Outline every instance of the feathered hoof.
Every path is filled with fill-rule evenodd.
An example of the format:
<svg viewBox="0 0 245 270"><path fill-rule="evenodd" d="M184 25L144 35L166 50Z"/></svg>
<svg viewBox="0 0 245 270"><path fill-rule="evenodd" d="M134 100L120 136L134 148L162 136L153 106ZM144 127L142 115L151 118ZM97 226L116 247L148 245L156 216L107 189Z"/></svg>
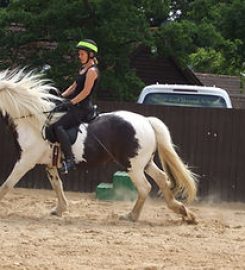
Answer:
<svg viewBox="0 0 245 270"><path fill-rule="evenodd" d="M198 224L195 214L193 213L182 204L180 208L179 207L179 212L182 216L182 220L188 224Z"/></svg>
<svg viewBox="0 0 245 270"><path fill-rule="evenodd" d="M196 216L196 215L188 210L187 211L187 215L183 216L182 215L182 220L186 223L190 225L197 225L198 223Z"/></svg>

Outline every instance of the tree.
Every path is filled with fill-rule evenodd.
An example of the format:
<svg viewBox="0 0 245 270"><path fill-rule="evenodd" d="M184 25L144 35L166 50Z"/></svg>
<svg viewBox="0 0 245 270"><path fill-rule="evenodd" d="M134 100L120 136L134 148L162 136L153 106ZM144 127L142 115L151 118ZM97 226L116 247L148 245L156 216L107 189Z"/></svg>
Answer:
<svg viewBox="0 0 245 270"><path fill-rule="evenodd" d="M191 65L195 71L212 72L235 75L239 74L244 68L243 62L245 57L244 33L245 25L244 20L245 2L241 0L193 0L189 1L185 0L166 1L160 0L72 0L68 1L62 0L12 0L7 8L0 9L0 69L9 68L18 65L41 69L51 66L46 75L53 80L58 88L62 89L68 86L74 78L75 73L79 66L76 54L75 45L82 38L92 38L99 44L99 58L101 73L101 88L106 89L113 100L133 100L137 95L143 84L130 67L130 54L141 44L157 47L157 54L167 57L172 56L184 66Z"/></svg>
<svg viewBox="0 0 245 270"><path fill-rule="evenodd" d="M160 27L156 34L156 38L157 46L164 55L175 55L181 64L192 66L195 71L199 71L210 72L234 75L238 75L242 69L244 59L245 49L244 41L245 39L245 23L244 19L245 7L245 2L241 0L230 1L200 0L193 1L171 1L171 13L172 19ZM217 58L219 63L220 67L217 69ZM212 64L212 59L216 59Z"/></svg>
<svg viewBox="0 0 245 270"><path fill-rule="evenodd" d="M134 97L134 91L142 87L142 82L130 71L129 58L132 51L139 43L150 42L149 25L147 21L145 13L137 6L132 4L130 0L123 0L113 1L109 0L85 1L74 0L70 1L60 0L59 1L53 0L48 1L38 0L23 0L21 1L14 1L5 12L1 12L0 26L1 32L0 45L1 49L0 56L2 60L0 64L2 68L20 65L25 65L42 69L43 66L48 64L51 68L48 72L48 76L51 77L59 88L63 88L67 86L74 77L74 73L77 69L79 64L76 60L76 55L75 44L82 38L91 38L96 40L100 48L102 76L101 85L111 91L115 98L120 99L128 99Z"/></svg>
<svg viewBox="0 0 245 270"><path fill-rule="evenodd" d="M192 64L192 68L194 68L198 67L198 71L201 72L206 72L207 66L209 67L209 71L212 73L220 73L220 75L223 71L222 68L224 64L225 60L221 52L218 52L212 49L209 49L205 50L204 48L200 48L194 53L190 54L190 61Z"/></svg>
<svg viewBox="0 0 245 270"><path fill-rule="evenodd" d="M222 16L220 21L219 24L219 28L222 34L225 38L226 39L237 44L237 52L240 64L242 65L245 58L245 15L244 17L245 11L245 2L241 0L235 0L230 3L225 5L225 4L221 6L221 12Z"/></svg>

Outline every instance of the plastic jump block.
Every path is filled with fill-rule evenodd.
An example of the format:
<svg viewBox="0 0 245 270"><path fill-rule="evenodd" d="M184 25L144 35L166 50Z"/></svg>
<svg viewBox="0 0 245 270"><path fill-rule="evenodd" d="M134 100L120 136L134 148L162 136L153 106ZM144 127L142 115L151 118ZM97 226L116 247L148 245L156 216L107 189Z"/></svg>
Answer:
<svg viewBox="0 0 245 270"><path fill-rule="evenodd" d="M114 195L113 192L113 184L111 183L103 183L99 184L96 188L96 198L102 200L113 200Z"/></svg>
<svg viewBox="0 0 245 270"><path fill-rule="evenodd" d="M132 182L130 178L126 172L119 171L115 173L114 172L113 179L113 185L114 189L119 188L123 188L121 187L127 188L131 190L136 191L135 187Z"/></svg>
<svg viewBox="0 0 245 270"><path fill-rule="evenodd" d="M137 194L136 189L127 173L125 172L117 171L113 176L113 186L114 200L123 200L121 201L131 200L131 201L136 199Z"/></svg>
<svg viewBox="0 0 245 270"><path fill-rule="evenodd" d="M131 200L131 201L136 199L137 195L136 189L127 173L119 171L113 174L113 183L103 183L99 184L96 188L96 198L102 200L115 200L124 201Z"/></svg>

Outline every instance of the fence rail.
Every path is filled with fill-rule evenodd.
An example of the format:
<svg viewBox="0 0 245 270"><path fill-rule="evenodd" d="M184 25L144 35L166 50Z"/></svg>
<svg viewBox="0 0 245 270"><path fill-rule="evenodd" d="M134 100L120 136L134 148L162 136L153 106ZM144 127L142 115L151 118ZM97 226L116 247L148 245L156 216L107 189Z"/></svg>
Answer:
<svg viewBox="0 0 245 270"><path fill-rule="evenodd" d="M244 164L245 156L245 129L243 125L245 122L245 110L227 109L212 109L173 107L152 106L142 105L131 103L109 102L98 102L99 107L101 112L107 112L121 109L136 112L146 116L155 116L164 121L169 128L178 153L181 157L199 176L199 195L201 199L208 196L213 199L229 201L245 201L245 168ZM98 167L84 170L79 168L68 176L63 177L64 189L72 191L91 192L95 191L95 187L101 182L111 182L113 173L119 168L113 163L112 165L102 165ZM10 173L17 158L12 134L0 117L0 184L4 181ZM18 186L22 187L39 188L51 188L45 173L44 167L38 166L31 171L19 182Z"/></svg>

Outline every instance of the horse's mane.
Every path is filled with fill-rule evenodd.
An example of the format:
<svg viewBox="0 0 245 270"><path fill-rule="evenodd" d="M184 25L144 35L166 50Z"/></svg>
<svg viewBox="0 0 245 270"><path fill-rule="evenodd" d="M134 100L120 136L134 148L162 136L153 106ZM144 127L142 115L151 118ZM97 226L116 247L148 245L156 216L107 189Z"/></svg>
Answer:
<svg viewBox="0 0 245 270"><path fill-rule="evenodd" d="M0 72L0 109L3 115L7 114L14 119L16 119L31 115L33 117L27 117L26 119L37 125L43 124L47 116L41 112L49 111L56 105L50 100L61 99L49 93L51 89L57 91L56 89L49 80L43 78L42 74L31 71L27 72L26 69L15 69L13 70L7 70Z"/></svg>

